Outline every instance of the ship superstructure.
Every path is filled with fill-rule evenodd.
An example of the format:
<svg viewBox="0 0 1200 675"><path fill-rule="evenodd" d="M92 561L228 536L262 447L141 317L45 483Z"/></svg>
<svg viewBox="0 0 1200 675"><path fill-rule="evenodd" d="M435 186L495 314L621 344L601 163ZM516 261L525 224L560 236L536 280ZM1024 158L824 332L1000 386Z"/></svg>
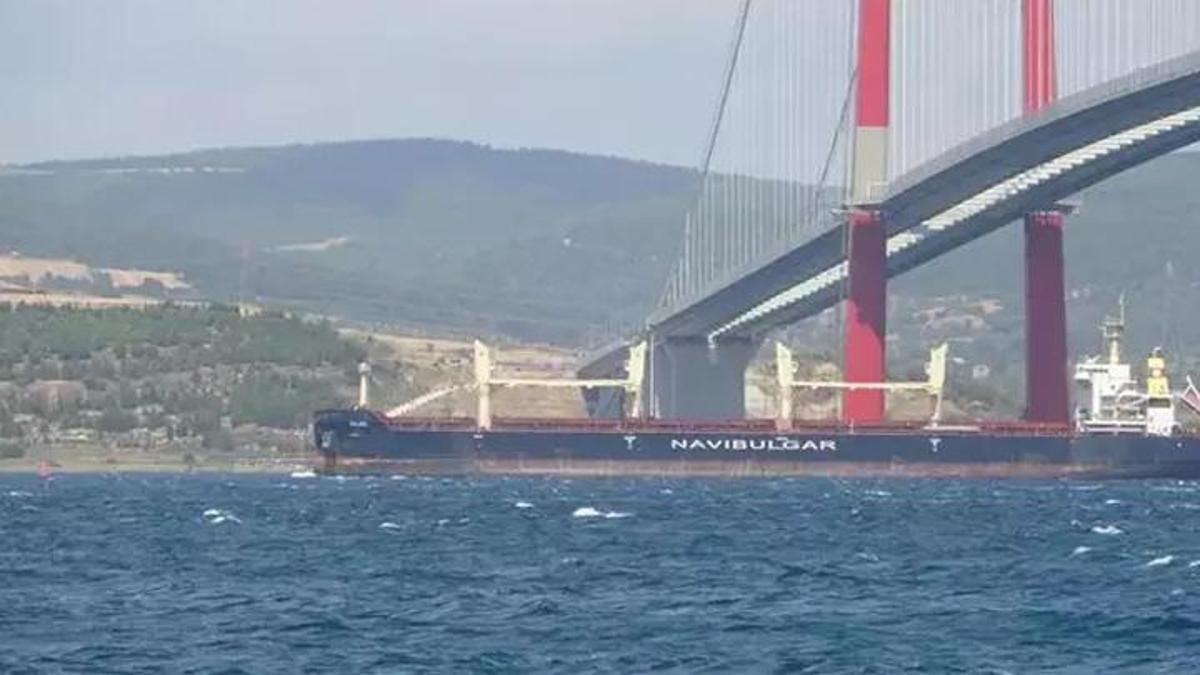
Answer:
<svg viewBox="0 0 1200 675"><path fill-rule="evenodd" d="M1075 380L1088 392L1088 405L1077 408L1076 423L1080 432L1142 434L1157 436L1170 436L1178 432L1179 426L1176 416L1175 395L1171 392L1164 353L1161 348L1155 348L1146 360L1145 384L1141 386L1134 376L1131 366L1123 360L1123 345L1125 330L1125 303L1122 297L1118 315L1104 318L1101 329L1105 350L1104 356L1093 356L1076 365Z"/></svg>

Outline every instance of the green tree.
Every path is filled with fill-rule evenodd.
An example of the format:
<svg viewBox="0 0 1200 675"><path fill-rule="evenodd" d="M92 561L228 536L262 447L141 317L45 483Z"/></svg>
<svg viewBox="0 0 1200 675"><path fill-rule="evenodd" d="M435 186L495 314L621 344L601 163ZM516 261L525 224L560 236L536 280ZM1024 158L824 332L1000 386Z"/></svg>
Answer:
<svg viewBox="0 0 1200 675"><path fill-rule="evenodd" d="M138 421L137 416L132 413L116 407L111 407L104 410L95 423L97 430L107 433L121 433L130 431L137 427Z"/></svg>
<svg viewBox="0 0 1200 675"><path fill-rule="evenodd" d="M26 455L26 451L24 447L15 443L6 441L0 441L0 459L18 459L22 458Z"/></svg>

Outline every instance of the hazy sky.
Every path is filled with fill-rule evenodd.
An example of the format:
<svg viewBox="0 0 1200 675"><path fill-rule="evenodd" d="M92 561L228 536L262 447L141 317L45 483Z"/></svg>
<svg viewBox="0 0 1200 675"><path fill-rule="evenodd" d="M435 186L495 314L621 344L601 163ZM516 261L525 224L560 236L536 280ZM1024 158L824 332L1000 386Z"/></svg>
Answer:
<svg viewBox="0 0 1200 675"><path fill-rule="evenodd" d="M363 138L426 136L473 140L505 146L554 147L694 165L700 154L738 6L737 0L0 0L0 162L164 152L205 147Z"/></svg>

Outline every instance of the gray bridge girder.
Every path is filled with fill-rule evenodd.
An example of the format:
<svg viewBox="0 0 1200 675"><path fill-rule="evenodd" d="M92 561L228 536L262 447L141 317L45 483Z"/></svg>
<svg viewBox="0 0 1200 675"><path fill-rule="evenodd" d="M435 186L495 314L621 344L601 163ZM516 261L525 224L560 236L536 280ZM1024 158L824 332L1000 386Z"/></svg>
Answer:
<svg viewBox="0 0 1200 675"><path fill-rule="evenodd" d="M1200 141L1200 124L1185 127L1085 164L1078 170L1063 174L1060 178L1028 190L1020 199L1007 200L952 227L939 232L926 234L919 244L888 256L887 273L889 278L896 277L950 251L1020 219L1026 212L1055 204L1107 178L1157 157ZM779 310L756 322L747 323L741 330L751 334L765 332L778 325L787 325L819 313L837 304L840 299L839 289L835 287L825 290ZM829 267L840 262L839 258L832 260Z"/></svg>
<svg viewBox="0 0 1200 675"><path fill-rule="evenodd" d="M1200 51L1134 73L1062 99L1033 117L1014 120L953 149L893 181L888 196L878 207L886 216L890 236L919 226L923 221L1003 181L1077 149L1163 117L1200 106ZM1014 220L1027 211L1052 204L1113 175L1200 140L1200 124L1191 124L1089 161L943 231L926 235L919 244L888 257L888 275L896 276ZM649 329L658 339L702 336L738 317L744 311L844 261L843 230L836 226L740 278L726 282L684 308L654 315ZM838 302L838 288L833 286L746 323L722 339L752 339L772 329L818 313ZM619 361L620 350L610 351L593 360L583 371L594 375Z"/></svg>
<svg viewBox="0 0 1200 675"><path fill-rule="evenodd" d="M1200 51L1132 74L1062 99L1033 117L1016 119L953 149L895 180L886 198L876 206L885 216L890 236L911 229L927 219L1011 177L1125 130L1200 105ZM754 271L726 283L684 309L656 314L649 323L659 335L703 335L738 316L743 311L843 261L843 228L834 227ZM1165 141L1151 140L1153 152L1143 151L1134 146L1105 157L1101 171L1087 164L1068 172L1015 201L1017 210L1044 206L1114 174L1194 141L1186 128ZM782 322L747 330L739 333L760 333Z"/></svg>

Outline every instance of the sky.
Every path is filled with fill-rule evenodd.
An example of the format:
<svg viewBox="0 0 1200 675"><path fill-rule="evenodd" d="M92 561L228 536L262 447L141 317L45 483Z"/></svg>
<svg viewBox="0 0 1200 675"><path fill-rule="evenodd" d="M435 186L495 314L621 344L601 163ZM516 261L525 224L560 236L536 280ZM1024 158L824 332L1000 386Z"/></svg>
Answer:
<svg viewBox="0 0 1200 675"><path fill-rule="evenodd" d="M695 166L702 154L739 3L729 0L0 0L0 163L173 152L207 147L280 144L366 138L431 137L471 140L503 147L549 147Z"/></svg>

